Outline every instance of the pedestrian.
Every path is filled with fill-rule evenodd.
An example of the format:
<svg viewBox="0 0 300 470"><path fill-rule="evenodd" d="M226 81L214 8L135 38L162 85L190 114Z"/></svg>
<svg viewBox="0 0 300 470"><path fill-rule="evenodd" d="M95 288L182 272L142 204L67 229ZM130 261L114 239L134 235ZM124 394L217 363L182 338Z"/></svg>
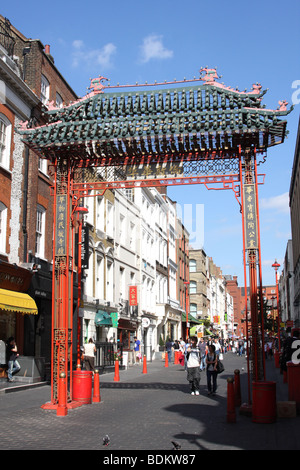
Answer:
<svg viewBox="0 0 300 470"><path fill-rule="evenodd" d="M217 388L217 356L215 352L215 346L213 345L209 345L208 350L207 357L206 355L207 373L207 381L208 395L215 395Z"/></svg>
<svg viewBox="0 0 300 470"><path fill-rule="evenodd" d="M294 330L292 337L289 332L289 335L285 340L283 344L281 359L281 368L283 371L287 371L287 362L291 361L292 359L293 352L297 350L297 346L299 339L300 334L298 330Z"/></svg>
<svg viewBox="0 0 300 470"><path fill-rule="evenodd" d="M165 345L166 351L168 355L168 360L169 362L171 361L172 349L172 345L173 347L172 343L168 337Z"/></svg>
<svg viewBox="0 0 300 470"><path fill-rule="evenodd" d="M221 347L218 336L217 338L214 339L214 343L213 344L215 348L215 352L218 358L221 352Z"/></svg>
<svg viewBox="0 0 300 470"><path fill-rule="evenodd" d="M95 345L92 339L93 338L90 338L88 343L84 344L84 357L85 369L88 371L93 371L94 373L94 360L96 349Z"/></svg>
<svg viewBox="0 0 300 470"><path fill-rule="evenodd" d="M241 357L243 354L244 345L244 341L243 338L240 338L238 342L238 348L239 356Z"/></svg>
<svg viewBox="0 0 300 470"><path fill-rule="evenodd" d="M188 346L186 355L187 357L187 379L190 384L191 395L200 395L200 352L197 346L197 341L196 337L192 337L190 345Z"/></svg>
<svg viewBox="0 0 300 470"><path fill-rule="evenodd" d="M7 372L8 376L8 382L14 382L15 380L13 377L16 373L20 371L21 367L17 359L19 356L15 339L14 337L10 337L7 342L6 349L6 356L8 368Z"/></svg>
<svg viewBox="0 0 300 470"><path fill-rule="evenodd" d="M139 341L135 335L134 339L135 343L134 344L134 358L135 364L139 364L140 362L141 357L140 346L140 339Z"/></svg>
<svg viewBox="0 0 300 470"><path fill-rule="evenodd" d="M200 341L198 345L198 348L200 352L200 370L204 370L206 366L206 352L207 348L206 343L205 343L203 338L200 338Z"/></svg>
<svg viewBox="0 0 300 470"><path fill-rule="evenodd" d="M187 350L189 346L190 348L190 338L187 338L186 343L185 341L184 353L185 361L184 365L184 369L187 370Z"/></svg>

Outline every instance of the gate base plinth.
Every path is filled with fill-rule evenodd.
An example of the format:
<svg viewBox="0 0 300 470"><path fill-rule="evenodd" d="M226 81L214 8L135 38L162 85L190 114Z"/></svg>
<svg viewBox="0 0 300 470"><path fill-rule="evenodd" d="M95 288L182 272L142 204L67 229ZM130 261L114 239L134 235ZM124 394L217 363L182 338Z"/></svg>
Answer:
<svg viewBox="0 0 300 470"><path fill-rule="evenodd" d="M45 410L57 410L58 407L58 403L57 403L48 402L42 405L41 404L41 408ZM82 406L82 403L74 401L67 403L67 406L66 404L67 409L74 409L79 407Z"/></svg>
<svg viewBox="0 0 300 470"><path fill-rule="evenodd" d="M252 405L247 403L243 403L240 407L239 410L239 414L242 415L250 417L252 416Z"/></svg>

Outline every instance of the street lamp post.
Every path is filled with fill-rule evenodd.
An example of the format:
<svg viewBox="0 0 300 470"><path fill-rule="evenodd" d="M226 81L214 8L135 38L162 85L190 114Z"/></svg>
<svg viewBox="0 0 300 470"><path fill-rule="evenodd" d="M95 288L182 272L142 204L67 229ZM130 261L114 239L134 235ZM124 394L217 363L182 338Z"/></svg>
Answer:
<svg viewBox="0 0 300 470"><path fill-rule="evenodd" d="M280 331L280 327L279 308L279 292L278 279L277 272L280 265L275 258L275 262L272 265L272 266L275 270L276 289L277 305L277 319L278 337L278 345L279 351L281 350Z"/></svg>

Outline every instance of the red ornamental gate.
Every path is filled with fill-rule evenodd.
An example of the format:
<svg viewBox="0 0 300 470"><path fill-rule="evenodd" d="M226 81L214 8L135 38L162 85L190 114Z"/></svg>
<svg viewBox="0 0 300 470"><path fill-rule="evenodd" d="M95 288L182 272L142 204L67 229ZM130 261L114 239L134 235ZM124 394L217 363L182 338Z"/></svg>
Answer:
<svg viewBox="0 0 300 470"><path fill-rule="evenodd" d="M73 297L74 229L82 197L101 195L108 189L177 185L202 184L209 189L224 190L232 189L240 207L242 217L245 287L247 283L246 264L249 270L251 316L250 325L253 355L251 362L252 380L256 381L264 379L264 356L261 352L263 325L259 319L257 292L258 285L262 288L258 193L258 184L264 183L264 175L257 174L257 165L265 161L268 148L284 142L287 121L279 119L292 111L286 109L286 102L281 102L278 110L266 109L260 105L264 94L260 85L254 85L250 92L244 92L219 84L216 69L200 69L200 78L178 82L111 87L103 85L104 77L92 80L90 94L64 108L56 109L51 106L46 113L47 125L35 128L28 128L25 122L20 129L24 142L42 157L51 161L55 170L54 194L55 210L54 222L52 328L52 391L51 402L43 407L57 409L59 414L67 414L67 409L77 406L73 400L72 387ZM246 306L247 333L248 329L247 304Z"/></svg>

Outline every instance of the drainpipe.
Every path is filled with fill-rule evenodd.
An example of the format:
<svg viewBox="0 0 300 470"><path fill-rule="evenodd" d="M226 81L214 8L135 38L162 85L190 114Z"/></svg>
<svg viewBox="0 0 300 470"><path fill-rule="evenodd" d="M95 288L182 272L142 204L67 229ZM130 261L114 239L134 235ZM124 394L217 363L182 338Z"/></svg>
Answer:
<svg viewBox="0 0 300 470"><path fill-rule="evenodd" d="M27 258L28 256L28 242L27 221L27 212L28 190L28 181L29 159L29 149L26 145L25 148L25 161L24 178L23 199L23 218L22 227L24 239L23 258L24 263L28 262Z"/></svg>

